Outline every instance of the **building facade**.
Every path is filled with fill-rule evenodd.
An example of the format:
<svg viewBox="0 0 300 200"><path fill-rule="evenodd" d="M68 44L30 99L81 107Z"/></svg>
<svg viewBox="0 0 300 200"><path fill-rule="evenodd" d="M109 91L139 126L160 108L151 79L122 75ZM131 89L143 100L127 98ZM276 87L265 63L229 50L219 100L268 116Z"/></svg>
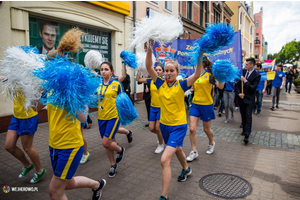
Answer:
<svg viewBox="0 0 300 200"><path fill-rule="evenodd" d="M205 32L205 27L207 27L207 23L216 23L223 22L229 24L231 23L231 17L233 14L232 10L228 6L224 1L179 1L179 12L182 18L183 24L185 30L183 35L182 35L181 39L197 39L201 37Z"/></svg>
<svg viewBox="0 0 300 200"><path fill-rule="evenodd" d="M253 15L253 2L249 5L244 1L226 1L226 3L231 10L232 10L234 14L231 18L231 24L235 26L235 31L241 30L241 34L242 50L243 62L246 58L250 57L254 57L254 37L255 27Z"/></svg>
<svg viewBox="0 0 300 200"><path fill-rule="evenodd" d="M261 6L260 12L255 14L254 13L255 30L255 34L254 45L255 43L254 49L255 47L254 53L256 62L262 62L263 60L263 45L264 41L263 36L263 9Z"/></svg>
<svg viewBox="0 0 300 200"><path fill-rule="evenodd" d="M126 16L130 15L131 6L129 1L119 1L113 2L109 1L89 2L69 1L71 2L61 1L46 1L40 2L36 1L32 2L28 1L3 1L0 5L0 36L0 46L32 45L42 50L45 45L41 32L43 32L46 22L53 28L52 32L53 48L56 48L60 39L67 30L76 26L83 30L86 34L81 39L84 49L73 58L82 65L85 52L92 49L101 52L107 60L111 61L118 76L121 72L121 65L120 52L126 48L128 35L126 30ZM0 132L7 131L7 126L13 113L13 102L0 94ZM0 59L3 59L4 53L0 50Z"/></svg>

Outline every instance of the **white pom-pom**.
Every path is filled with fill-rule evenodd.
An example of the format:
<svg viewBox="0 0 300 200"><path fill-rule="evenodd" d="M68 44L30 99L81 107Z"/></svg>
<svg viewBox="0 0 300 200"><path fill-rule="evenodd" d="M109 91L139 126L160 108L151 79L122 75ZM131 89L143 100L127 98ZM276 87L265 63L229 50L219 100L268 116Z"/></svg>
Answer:
<svg viewBox="0 0 300 200"><path fill-rule="evenodd" d="M173 41L173 40L177 38L181 35L183 34L183 24L180 18L176 18L176 17L172 15L168 15L161 13L154 13L156 14L152 17L148 18L147 17L143 18L142 19L141 21L137 22L136 26L133 31L134 38L129 46L129 48L137 47L143 45L144 45L144 43L149 41L149 39L152 39L162 44Z"/></svg>
<svg viewBox="0 0 300 200"><path fill-rule="evenodd" d="M99 69L100 66L105 60L104 56L99 52L94 50L90 50L90 52L89 50L85 56L84 60L85 66L90 68L93 69Z"/></svg>
<svg viewBox="0 0 300 200"><path fill-rule="evenodd" d="M145 62L146 56L146 52L137 52L136 54L138 67L137 70L140 74L140 75L145 77L145 76L149 74L146 68ZM152 53L152 60L153 66L156 61L156 59L154 55Z"/></svg>
<svg viewBox="0 0 300 200"><path fill-rule="evenodd" d="M35 77L31 72L35 69L44 67L44 60L42 54L36 54L32 51L27 53L19 47L8 47L6 51L4 51L5 56L3 60L1 60L0 67L0 73L4 76L6 80L2 82L3 94L12 98L18 98L18 92L21 92L25 98L25 102L24 107L27 110L32 107L35 107L37 103L40 98L43 91L43 88L39 86L40 80Z"/></svg>
<svg viewBox="0 0 300 200"><path fill-rule="evenodd" d="M184 94L185 97L187 97L192 94L190 90L187 90Z"/></svg>

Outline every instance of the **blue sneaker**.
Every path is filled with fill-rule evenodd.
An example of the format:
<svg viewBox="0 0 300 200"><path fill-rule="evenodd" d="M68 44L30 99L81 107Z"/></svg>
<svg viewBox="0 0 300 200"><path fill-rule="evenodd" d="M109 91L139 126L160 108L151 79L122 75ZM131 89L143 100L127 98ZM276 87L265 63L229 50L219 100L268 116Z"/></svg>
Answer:
<svg viewBox="0 0 300 200"><path fill-rule="evenodd" d="M160 196L159 200L169 200L168 196L167 198L164 196Z"/></svg>
<svg viewBox="0 0 300 200"><path fill-rule="evenodd" d="M232 114L231 118L234 119L234 114Z"/></svg>
<svg viewBox="0 0 300 200"><path fill-rule="evenodd" d="M181 174L178 178L179 183L180 182L182 182L186 181L188 175L189 176L192 172L192 171L190 167L187 167L189 168L185 171L186 170L182 169Z"/></svg>

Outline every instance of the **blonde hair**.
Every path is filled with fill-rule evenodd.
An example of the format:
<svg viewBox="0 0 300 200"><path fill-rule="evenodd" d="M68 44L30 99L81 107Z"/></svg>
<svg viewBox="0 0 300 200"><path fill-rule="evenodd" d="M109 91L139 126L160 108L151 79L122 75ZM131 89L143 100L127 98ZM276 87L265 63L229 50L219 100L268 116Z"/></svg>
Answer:
<svg viewBox="0 0 300 200"><path fill-rule="evenodd" d="M48 56L51 57L55 57L54 53L55 54L59 56L63 56L65 52L66 53L75 53L82 49L83 47L80 40L81 35L85 33L79 29L79 28L74 27L76 28L71 29L64 34L58 45L57 50L53 50L48 53Z"/></svg>
<svg viewBox="0 0 300 200"><path fill-rule="evenodd" d="M176 61L169 61L165 64L165 68L168 64L173 64L175 67L178 73L180 72L179 65L180 64Z"/></svg>

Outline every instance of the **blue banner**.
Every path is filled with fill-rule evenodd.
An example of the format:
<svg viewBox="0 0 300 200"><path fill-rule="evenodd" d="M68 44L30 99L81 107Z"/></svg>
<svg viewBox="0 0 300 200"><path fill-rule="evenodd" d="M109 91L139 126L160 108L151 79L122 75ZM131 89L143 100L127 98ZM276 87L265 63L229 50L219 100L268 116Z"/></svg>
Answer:
<svg viewBox="0 0 300 200"><path fill-rule="evenodd" d="M192 44L195 40L178 39L163 45L159 45L156 41L153 48L153 52L156 59L155 65L160 64L165 65L166 62L173 60L178 62L180 66L180 73L184 73L187 76L193 75L195 66L190 65L189 60L188 54L189 54L188 50L192 49ZM213 56L208 54L209 59L213 62L218 59L230 59L234 66L238 67L242 73L242 56L241 39L241 35L240 31L235 33L235 41L230 45L221 49L218 53Z"/></svg>

